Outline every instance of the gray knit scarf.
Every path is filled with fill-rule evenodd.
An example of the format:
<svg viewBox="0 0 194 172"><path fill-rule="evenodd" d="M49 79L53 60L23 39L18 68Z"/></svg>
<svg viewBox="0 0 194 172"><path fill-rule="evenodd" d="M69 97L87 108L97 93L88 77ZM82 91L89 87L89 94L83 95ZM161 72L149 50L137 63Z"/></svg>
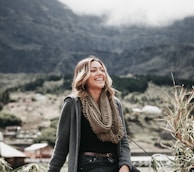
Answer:
<svg viewBox="0 0 194 172"><path fill-rule="evenodd" d="M117 143L121 140L124 135L124 132L122 123L121 118L119 114L117 106L113 100L111 98L110 102L105 92L102 92L101 96L100 97L100 103L98 107L98 105L91 97L90 95L85 96L87 97L81 98L81 99L83 111L84 116L87 118L93 131L101 141L109 141L113 143Z"/></svg>

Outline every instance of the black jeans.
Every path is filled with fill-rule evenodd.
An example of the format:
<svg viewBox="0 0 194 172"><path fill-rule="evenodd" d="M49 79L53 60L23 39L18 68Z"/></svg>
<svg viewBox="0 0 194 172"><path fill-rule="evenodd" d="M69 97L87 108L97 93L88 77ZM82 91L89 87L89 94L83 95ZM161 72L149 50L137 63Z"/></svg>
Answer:
<svg viewBox="0 0 194 172"><path fill-rule="evenodd" d="M79 157L78 170L78 172L118 172L118 160L116 158L106 157L99 157L93 156L83 155Z"/></svg>

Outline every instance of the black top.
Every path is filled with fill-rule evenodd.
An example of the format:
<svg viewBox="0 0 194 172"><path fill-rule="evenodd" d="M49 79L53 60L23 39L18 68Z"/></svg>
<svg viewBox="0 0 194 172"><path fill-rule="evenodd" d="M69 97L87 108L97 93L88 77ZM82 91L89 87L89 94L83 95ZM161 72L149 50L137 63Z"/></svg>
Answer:
<svg viewBox="0 0 194 172"><path fill-rule="evenodd" d="M80 152L88 152L105 153L111 153L116 154L116 144L115 144L111 142L103 142L97 138L96 134L93 132L90 126L89 122L83 114L82 113L81 122L81 139L80 148Z"/></svg>

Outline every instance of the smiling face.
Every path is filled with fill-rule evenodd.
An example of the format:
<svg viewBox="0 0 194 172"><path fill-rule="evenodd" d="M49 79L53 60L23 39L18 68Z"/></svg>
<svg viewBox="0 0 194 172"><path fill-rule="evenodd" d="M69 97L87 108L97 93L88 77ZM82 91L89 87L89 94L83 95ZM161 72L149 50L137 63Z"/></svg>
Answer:
<svg viewBox="0 0 194 172"><path fill-rule="evenodd" d="M96 90L101 91L104 86L105 86L106 76L105 71L102 65L97 61L92 61L90 67L90 75L87 81L87 87L89 91Z"/></svg>

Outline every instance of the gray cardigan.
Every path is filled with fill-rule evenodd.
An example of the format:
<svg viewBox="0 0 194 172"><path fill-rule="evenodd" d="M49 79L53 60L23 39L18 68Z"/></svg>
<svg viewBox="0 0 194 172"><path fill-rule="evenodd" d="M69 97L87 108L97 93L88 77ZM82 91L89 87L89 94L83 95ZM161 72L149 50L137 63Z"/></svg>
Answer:
<svg viewBox="0 0 194 172"><path fill-rule="evenodd" d="M57 136L57 138L55 144L54 151L48 166L48 171L46 172L59 172L63 165L66 161L66 159L68 154L68 172L77 172L78 162L78 157L80 141L81 129L81 106L80 99L78 98L67 97L66 99L65 97L64 103L58 125ZM119 143L118 142L117 150L119 158L119 166L124 165L128 165L132 170L131 155L125 125L124 118L120 101L116 98L115 99L115 100L118 106L119 112L121 116L125 130L125 135Z"/></svg>

